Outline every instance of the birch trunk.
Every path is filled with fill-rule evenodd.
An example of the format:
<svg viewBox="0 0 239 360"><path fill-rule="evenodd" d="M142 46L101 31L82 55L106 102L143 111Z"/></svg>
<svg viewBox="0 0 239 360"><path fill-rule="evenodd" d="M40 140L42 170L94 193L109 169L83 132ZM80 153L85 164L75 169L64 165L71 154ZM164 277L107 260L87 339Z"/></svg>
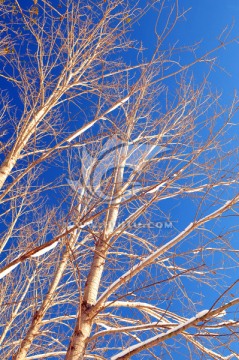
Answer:
<svg viewBox="0 0 239 360"><path fill-rule="evenodd" d="M37 113L32 119L25 119L25 125L21 131L12 149L4 161L0 169L0 189L2 188L6 180L11 173L12 170L16 164L22 151L26 146L32 136L36 131L37 127L41 122L47 114L54 106L57 100L53 101L52 100L55 94L50 97L46 103Z"/></svg>
<svg viewBox="0 0 239 360"><path fill-rule="evenodd" d="M92 264L85 287L83 300L80 305L80 309L75 329L70 342L65 359L68 360L76 360L83 359L91 332L93 324L94 310L94 306L96 303L103 272L109 247L110 235L113 231L115 227L122 198L122 186L127 154L128 150L128 146L124 146L119 157L117 171L115 177L115 183L112 197L114 199L106 217L106 223L103 238L99 240L98 244L96 245L95 252Z"/></svg>
<svg viewBox="0 0 239 360"><path fill-rule="evenodd" d="M52 299L59 283L66 268L68 262L69 254L68 250L65 250L60 264L56 272L54 279L48 292L39 310L36 311L32 320L32 322L23 341L22 342L17 353L13 358L13 360L25 360L28 352L34 340L39 333L40 328L42 324L42 321L47 311L51 305ZM72 238L69 245L72 246L76 240L77 235L75 233L75 237Z"/></svg>

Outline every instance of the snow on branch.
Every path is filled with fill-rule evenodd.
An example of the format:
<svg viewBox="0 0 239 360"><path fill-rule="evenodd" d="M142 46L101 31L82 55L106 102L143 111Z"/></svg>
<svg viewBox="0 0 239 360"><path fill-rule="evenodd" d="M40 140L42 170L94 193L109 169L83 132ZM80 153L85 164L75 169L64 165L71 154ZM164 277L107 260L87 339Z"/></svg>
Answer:
<svg viewBox="0 0 239 360"><path fill-rule="evenodd" d="M20 264L18 263L15 264L5 269L4 271L0 272L0 279L1 279L7 275L8 274Z"/></svg>
<svg viewBox="0 0 239 360"><path fill-rule="evenodd" d="M33 257L38 257L48 252L56 247L58 243L58 241L56 241L56 242L40 250L32 255L30 256Z"/></svg>
<svg viewBox="0 0 239 360"><path fill-rule="evenodd" d="M29 258L30 257L36 257L41 256L56 247L59 241L56 241L47 246L42 245L20 256L14 260L12 262L1 269L0 270L0 279L1 279L7 275L23 261ZM36 250L39 249L38 251Z"/></svg>
<svg viewBox="0 0 239 360"><path fill-rule="evenodd" d="M228 360L234 357L234 355L224 356L223 356L208 348L203 345L198 341L193 338L192 336L185 332L183 332L182 335L190 342L200 350L204 353L205 353L214 359L219 360Z"/></svg>
<svg viewBox="0 0 239 360"><path fill-rule="evenodd" d="M91 341L98 337L103 336L114 333L132 332L130 331L137 332L142 331L155 329L175 326L178 324L161 321L157 321L155 322L151 322L144 324L130 326L116 327L109 327L104 330L100 331L96 333L92 336Z"/></svg>
<svg viewBox="0 0 239 360"><path fill-rule="evenodd" d="M198 322L203 321L210 319L210 320L215 319L216 315L224 313L226 309L235 305L239 304L239 298L237 298L223 305L218 308L213 310L204 310L199 312L193 317L185 321L181 322L176 326L163 333L157 335L148 339L141 343L130 346L126 349L115 355L110 360L124 359L127 355L127 358L132 356L140 352L141 350L150 348L172 337L184 332L184 331L191 327L194 327ZM225 357L227 360L231 358L231 355Z"/></svg>
<svg viewBox="0 0 239 360"><path fill-rule="evenodd" d="M123 105L123 104L129 100L130 96L128 96L118 102L114 105L108 110L107 111L105 114L105 115L115 110L119 107Z"/></svg>
<svg viewBox="0 0 239 360"><path fill-rule="evenodd" d="M51 352L40 354L29 356L25 358L28 360L35 360L42 359L46 358L59 356L61 355L65 355L66 353L66 351L54 351L56 352Z"/></svg>
<svg viewBox="0 0 239 360"><path fill-rule="evenodd" d="M101 119L106 120L105 115L113 111L124 104L126 102L129 100L130 96L127 96L118 102L110 108L101 116L91 121L83 126L78 130L74 132L71 136L68 137L66 141L69 142L70 142L82 134L87 130L93 126L97 121Z"/></svg>
<svg viewBox="0 0 239 360"><path fill-rule="evenodd" d="M162 246L157 250L152 253L137 264L135 265L129 270L112 283L99 298L96 304L95 308L101 306L108 297L125 283L131 279L141 271L149 265L156 259L174 246L176 245L186 238L191 232L207 222L216 218L221 215L239 201L239 194L232 199L227 201L219 208L213 212L198 220L189 224L186 228L170 241Z"/></svg>
<svg viewBox="0 0 239 360"><path fill-rule="evenodd" d="M110 360L123 359L124 356L128 355L132 356L132 355L137 353L142 350L156 345L161 342L166 340L172 336L173 336L183 331L192 326L196 325L196 323L205 318L209 310L205 310L198 313L193 317L189 319L185 322L179 324L172 329L169 329L167 332L159 334L144 341L138 344L131 346L119 353L110 358L112 359Z"/></svg>
<svg viewBox="0 0 239 360"><path fill-rule="evenodd" d="M80 225L68 225L65 231L57 236L53 239L46 243L39 246L34 249L31 250L20 256L7 265L0 269L0 280L8 274L22 262L27 259L31 257L38 257L43 255L56 247L62 237L68 235L66 234L72 233L72 230L77 230L78 228L82 229L93 222L93 220L90 220Z"/></svg>
<svg viewBox="0 0 239 360"><path fill-rule="evenodd" d="M163 319L165 322L165 314L168 318L178 321L176 322L181 322L185 321L185 318L162 308L158 308L157 306L144 302L134 301L115 301L111 302L106 302L105 304L105 308L112 307L122 307L135 308L145 312L148 314L161 321Z"/></svg>
<svg viewBox="0 0 239 360"><path fill-rule="evenodd" d="M71 142L73 140L77 137L79 136L94 125L99 119L98 118L94 120L93 120L80 128L80 129L74 132L71 136L67 138L67 142Z"/></svg>

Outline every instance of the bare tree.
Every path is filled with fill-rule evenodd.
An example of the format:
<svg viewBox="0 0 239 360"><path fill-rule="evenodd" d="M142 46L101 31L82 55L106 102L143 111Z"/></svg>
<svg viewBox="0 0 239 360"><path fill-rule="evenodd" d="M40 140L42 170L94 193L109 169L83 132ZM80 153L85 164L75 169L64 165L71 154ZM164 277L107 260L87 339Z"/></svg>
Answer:
<svg viewBox="0 0 239 360"><path fill-rule="evenodd" d="M178 20L186 15L175 1L127 2L122 0L92 1L34 1L30 7L23 1L1 1L0 47L2 99L0 125L2 130L0 148L1 253L0 262L1 300L0 345L2 359L83 359L176 358L180 352L182 358L233 359L239 356L236 350L238 321L237 308L239 300L235 295L238 285L238 258L234 235L237 229L230 217L236 216L239 198L238 179L237 139L232 136L231 125L238 106L236 95L227 109L220 104L220 96L210 91L208 79L215 62L214 51L235 40L228 40L230 33L223 32L218 47L197 57L197 45L186 48L191 61L183 63L183 49L169 44L167 40ZM155 48L149 60L143 45L131 39L147 11L157 14L154 36ZM193 78L194 66L203 66L207 74L200 83Z"/></svg>

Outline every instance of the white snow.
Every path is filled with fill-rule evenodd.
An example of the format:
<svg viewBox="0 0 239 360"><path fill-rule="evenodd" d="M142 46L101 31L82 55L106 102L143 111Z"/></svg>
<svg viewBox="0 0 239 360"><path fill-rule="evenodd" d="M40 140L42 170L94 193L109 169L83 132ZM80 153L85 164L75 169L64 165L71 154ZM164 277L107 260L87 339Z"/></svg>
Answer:
<svg viewBox="0 0 239 360"><path fill-rule="evenodd" d="M213 325L209 325L205 328L208 329L213 330L217 330L221 328L225 328L227 326L238 326L238 321L232 320L227 320L219 323L217 323Z"/></svg>
<svg viewBox="0 0 239 360"><path fill-rule="evenodd" d="M66 351L55 351L51 352L47 352L49 353L44 352L43 354L39 354L26 357L27 360L34 360L45 359L51 357L57 358L56 357L56 356L61 355L65 355L66 353Z"/></svg>
<svg viewBox="0 0 239 360"><path fill-rule="evenodd" d="M223 310L222 311L214 316L215 317L219 318L224 316L225 314L226 316L226 312L227 311Z"/></svg>
<svg viewBox="0 0 239 360"><path fill-rule="evenodd" d="M206 314L210 311L206 309L204 310L200 311L202 312L197 313L196 318L200 318L206 315Z"/></svg>
<svg viewBox="0 0 239 360"><path fill-rule="evenodd" d="M98 322L97 325L99 325L106 329L107 330L112 330L116 328L114 328L109 326L103 323Z"/></svg>
<svg viewBox="0 0 239 360"><path fill-rule="evenodd" d="M84 227L88 226L88 225L93 223L93 220L89 220L91 221L86 222L82 225L78 226L81 228L85 228Z"/></svg>
<svg viewBox="0 0 239 360"><path fill-rule="evenodd" d="M62 234L62 235L64 234L65 236L66 231L69 231L74 228L76 229L77 228L77 224L76 223L72 223L72 224L67 225L65 229L60 235ZM84 223L81 225L79 225L79 228L82 229L88 225L93 223L93 220L89 220L89 221Z"/></svg>
<svg viewBox="0 0 239 360"><path fill-rule="evenodd" d="M196 316L189 319L186 322L180 323L176 326L173 328L168 330L167 332L163 333L160 334L150 338L138 344L132 345L134 346L129 346L128 348L117 354L112 357L111 356L111 360L115 360L123 356L128 354L134 350L135 350L142 347L143 346L151 343L158 339L163 338L168 335L177 331L186 326L190 325L190 324L195 322L195 320L200 318L204 316L208 313L209 310L204 310L196 314Z"/></svg>
<svg viewBox="0 0 239 360"><path fill-rule="evenodd" d="M75 224L70 224L72 225L68 225L66 228L66 231L70 231L71 229L75 227Z"/></svg>
<svg viewBox="0 0 239 360"><path fill-rule="evenodd" d="M81 225L79 225L79 228L83 228L87 226L88 225L93 223L93 220L90 220L86 222ZM77 225L78 224L73 224L75 223L68 225L66 229L68 231L72 230L71 229L76 227Z"/></svg>
<svg viewBox="0 0 239 360"><path fill-rule="evenodd" d="M106 289L98 299L97 304L102 302L107 299L110 294L115 291L124 283L131 279L137 274L144 268L152 263L153 261L173 247L175 245L182 241L192 230L216 217L216 215L222 213L234 203L239 200L239 195L232 200L226 201L223 206L206 216L195 222L191 222L185 229L170 241L165 244L135 265L116 280ZM135 214L128 217L125 221L120 224L115 232L116 235L122 228ZM140 209L144 207L144 206L140 207L136 214L138 213Z"/></svg>
<svg viewBox="0 0 239 360"><path fill-rule="evenodd" d="M42 249L35 253L36 254L31 255L31 257L37 257L42 255L46 253L56 247L58 243L58 241L57 241L52 244Z"/></svg>
<svg viewBox="0 0 239 360"><path fill-rule="evenodd" d="M138 307L142 307L151 308L157 310L159 309L157 307L147 303L142 302L122 301L109 301L105 303L105 307Z"/></svg>
<svg viewBox="0 0 239 360"><path fill-rule="evenodd" d="M190 189L185 192L190 193L201 191L205 190L204 189L203 187L197 187L199 188Z"/></svg>
<svg viewBox="0 0 239 360"><path fill-rule="evenodd" d="M79 130L74 133L73 134L70 138L67 139L67 142L71 142L73 140L77 137L79 136L94 125L97 120L98 122L98 119L97 119L95 120L94 120L90 122L84 126L82 126Z"/></svg>
<svg viewBox="0 0 239 360"><path fill-rule="evenodd" d="M200 249L196 249L191 252L194 254L196 254L202 251Z"/></svg>
<svg viewBox="0 0 239 360"><path fill-rule="evenodd" d="M0 273L0 279L1 279L7 275L9 273L20 264L18 263L16 264L15 264L8 268L4 271Z"/></svg>
<svg viewBox="0 0 239 360"><path fill-rule="evenodd" d="M229 360L233 358L234 357L236 356L233 354L227 356L226 355L225 360Z"/></svg>
<svg viewBox="0 0 239 360"><path fill-rule="evenodd" d="M147 191L148 195L149 194L156 192L162 187L166 185L166 182L164 182L160 184L151 190Z"/></svg>
<svg viewBox="0 0 239 360"><path fill-rule="evenodd" d="M110 113L111 112L119 107L129 100L130 97L128 96L126 97L117 103L106 112L106 114Z"/></svg>
<svg viewBox="0 0 239 360"><path fill-rule="evenodd" d="M102 294L99 298L97 302L99 302L103 300L106 295L106 298L108 294L116 290L120 285L122 283L133 277L136 274L143 268L149 264L155 259L161 255L162 255L169 249L179 242L180 240L184 238L194 225L194 223L190 223L183 231L170 241L144 259L139 262L139 263L135 265L129 270L113 282ZM118 228L120 228L124 222L120 224Z"/></svg>
<svg viewBox="0 0 239 360"><path fill-rule="evenodd" d="M225 209L230 205L234 205L232 204L236 202L236 198L238 202L239 196L235 198L235 202L232 201L234 200L229 200L224 203L224 205L223 205L219 208L213 212L208 215L207 215L201 219L200 220L202 223L204 220L209 221L206 219L210 218L208 219L212 219L216 216L214 215L217 215L225 211Z"/></svg>

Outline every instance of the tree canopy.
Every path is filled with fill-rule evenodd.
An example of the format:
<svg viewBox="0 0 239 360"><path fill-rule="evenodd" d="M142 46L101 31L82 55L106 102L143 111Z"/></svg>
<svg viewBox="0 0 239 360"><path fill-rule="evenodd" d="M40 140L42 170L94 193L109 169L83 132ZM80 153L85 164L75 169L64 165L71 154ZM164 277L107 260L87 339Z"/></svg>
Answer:
<svg viewBox="0 0 239 360"><path fill-rule="evenodd" d="M177 26L188 14L181 1L174 0L154 1L97 0L35 1L6 0L0 2L0 77L1 81L0 136L0 283L0 353L2 359L64 359L68 360L91 359L238 359L238 250L236 240L238 226L234 220L237 216L239 196L238 181L238 138L235 128L238 106L236 94L226 106L210 83L211 73L217 65L216 58L218 51L239 40L232 37L230 27L223 31L215 48L202 53L199 43L187 44L175 40ZM142 32L152 30L148 42L142 40Z"/></svg>

